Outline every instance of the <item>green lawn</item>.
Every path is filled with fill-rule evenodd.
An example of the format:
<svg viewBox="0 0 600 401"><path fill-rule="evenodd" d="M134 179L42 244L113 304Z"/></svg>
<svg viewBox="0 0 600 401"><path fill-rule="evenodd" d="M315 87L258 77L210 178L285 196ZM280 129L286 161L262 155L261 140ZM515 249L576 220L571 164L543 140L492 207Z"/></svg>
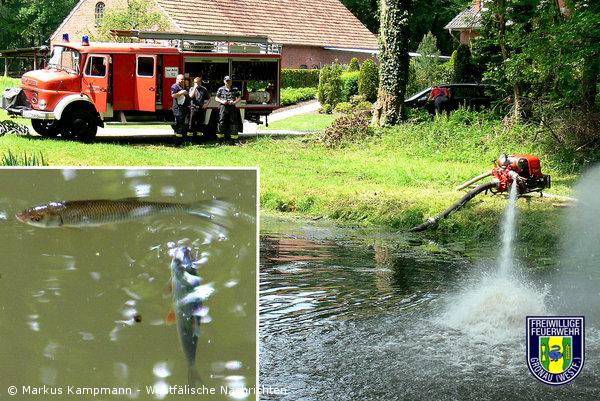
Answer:
<svg viewBox="0 0 600 401"><path fill-rule="evenodd" d="M0 76L0 93L5 92L3 91L7 88L14 87L18 87L20 84L20 79L17 79L8 77Z"/></svg>
<svg viewBox="0 0 600 401"><path fill-rule="evenodd" d="M553 175L553 194L569 194L577 176L549 169L559 163L538 149L522 145L526 137L533 134L532 130L505 132L496 124L461 126L440 122L430 122L421 124L409 124L382 131L375 137L341 149L329 149L309 138L273 139L263 137L234 146L215 144L176 148L166 145L143 144L127 145L102 143L84 144L59 140L30 139L11 135L0 138L0 155L10 149L15 154L41 152L50 165L173 166L261 166L261 207L267 211L282 211L308 217L325 216L354 222L382 224L403 229L407 229L440 212L464 194L454 190L455 186L491 168L491 163L502 151L536 153L542 156L544 172ZM438 230L427 235L440 240L462 240L472 243L497 239L499 220L506 204L503 196L481 195L453 217L442 222ZM519 235L535 251L542 251L552 247L558 237L563 209L555 206L556 202L546 199L532 198L520 201L522 213Z"/></svg>
<svg viewBox="0 0 600 401"><path fill-rule="evenodd" d="M311 113L312 114L306 114L294 116L271 123L269 123L269 127L259 126L259 130L279 130L302 131L320 131L328 127L332 124L336 117L336 115Z"/></svg>

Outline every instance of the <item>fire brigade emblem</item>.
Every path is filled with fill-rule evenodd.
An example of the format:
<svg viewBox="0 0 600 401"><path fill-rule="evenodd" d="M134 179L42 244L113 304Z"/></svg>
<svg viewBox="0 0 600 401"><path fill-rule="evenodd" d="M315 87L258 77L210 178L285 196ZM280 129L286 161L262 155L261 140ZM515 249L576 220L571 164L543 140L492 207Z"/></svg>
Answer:
<svg viewBox="0 0 600 401"><path fill-rule="evenodd" d="M550 385L562 385L574 380L581 371L584 363L584 316L578 317L527 317L527 363L530 371L536 379Z"/></svg>

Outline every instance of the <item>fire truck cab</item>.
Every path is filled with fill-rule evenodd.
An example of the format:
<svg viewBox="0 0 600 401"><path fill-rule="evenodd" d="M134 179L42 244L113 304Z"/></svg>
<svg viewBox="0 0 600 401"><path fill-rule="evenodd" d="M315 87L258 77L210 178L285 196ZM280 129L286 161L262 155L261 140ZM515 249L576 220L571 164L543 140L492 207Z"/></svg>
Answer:
<svg viewBox="0 0 600 401"><path fill-rule="evenodd" d="M266 116L279 107L280 71L280 46L273 43L266 37L242 37L219 35L196 35L162 32L118 31L123 35L154 41L154 43L90 43L85 36L81 43L72 43L65 34L62 43L55 44L45 69L27 72L22 76L20 88L6 89L1 104L10 114L32 119L32 127L42 136L51 137L58 136L88 141L95 137L98 126L104 127L104 121L173 121L171 89L178 74L184 74L187 90L196 76L201 75L211 96L205 118L208 135L216 133L219 105L214 98L226 75L232 76L234 85L243 96L239 106L243 119L258 123L261 116Z"/></svg>

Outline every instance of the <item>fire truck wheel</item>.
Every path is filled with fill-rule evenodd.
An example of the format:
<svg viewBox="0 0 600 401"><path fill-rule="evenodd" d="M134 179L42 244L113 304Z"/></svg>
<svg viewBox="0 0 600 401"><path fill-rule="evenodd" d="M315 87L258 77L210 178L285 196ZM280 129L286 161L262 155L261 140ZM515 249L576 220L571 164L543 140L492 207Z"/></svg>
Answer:
<svg viewBox="0 0 600 401"><path fill-rule="evenodd" d="M75 137L84 142L90 142L96 135L97 131L97 127L95 123L95 116L90 110L82 109L74 109L69 115L67 125L68 125L69 137Z"/></svg>
<svg viewBox="0 0 600 401"><path fill-rule="evenodd" d="M39 134L44 137L55 137L59 134L59 130L58 123L54 120L44 120L32 119L32 126L35 131Z"/></svg>

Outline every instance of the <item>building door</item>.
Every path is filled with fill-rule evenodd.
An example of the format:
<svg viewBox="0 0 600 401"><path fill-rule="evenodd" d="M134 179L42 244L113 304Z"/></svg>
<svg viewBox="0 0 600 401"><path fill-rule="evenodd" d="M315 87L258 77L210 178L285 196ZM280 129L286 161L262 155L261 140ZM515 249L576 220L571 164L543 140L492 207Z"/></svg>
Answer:
<svg viewBox="0 0 600 401"><path fill-rule="evenodd" d="M157 80L156 73L157 70L156 65L157 57L154 55L136 55L136 79L135 105L136 110L145 111L156 111L157 95L156 84Z"/></svg>
<svg viewBox="0 0 600 401"><path fill-rule="evenodd" d="M109 61L109 56L104 54L90 54L87 59L82 80L82 92L88 95L93 102L98 112L102 113L107 111L107 106L109 83L109 70L110 66Z"/></svg>

